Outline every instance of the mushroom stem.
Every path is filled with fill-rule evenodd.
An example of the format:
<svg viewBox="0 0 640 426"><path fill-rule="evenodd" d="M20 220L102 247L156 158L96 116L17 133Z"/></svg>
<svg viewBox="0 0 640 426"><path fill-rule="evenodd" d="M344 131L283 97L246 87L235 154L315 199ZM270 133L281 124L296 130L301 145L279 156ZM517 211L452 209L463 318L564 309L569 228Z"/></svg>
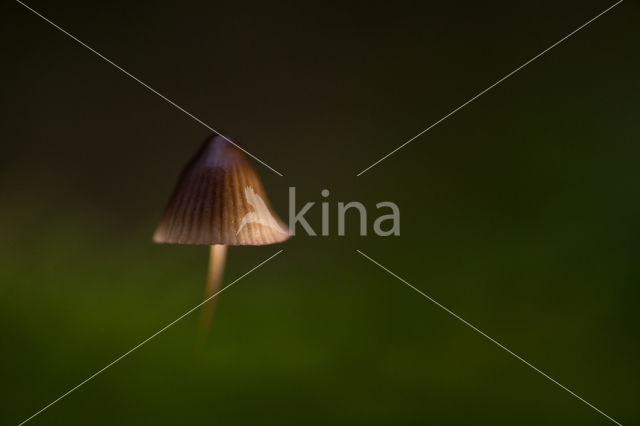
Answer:
<svg viewBox="0 0 640 426"><path fill-rule="evenodd" d="M210 249L209 264L207 283L205 291L205 300L210 298L219 290L225 263L227 249L227 245L212 245ZM200 326L200 334L201 338L205 338L208 333L215 305L215 298L214 298L203 305L201 313Z"/></svg>

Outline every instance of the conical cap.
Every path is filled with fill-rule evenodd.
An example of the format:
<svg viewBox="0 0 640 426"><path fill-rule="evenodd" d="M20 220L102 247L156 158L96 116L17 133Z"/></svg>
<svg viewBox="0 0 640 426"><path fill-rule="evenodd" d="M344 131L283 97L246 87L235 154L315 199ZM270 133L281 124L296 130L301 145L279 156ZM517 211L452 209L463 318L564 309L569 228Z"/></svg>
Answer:
<svg viewBox="0 0 640 426"><path fill-rule="evenodd" d="M217 134L206 140L200 150L184 169L169 201L153 238L154 242L185 244L264 245L284 241L290 236L287 228L277 217L270 206L260 180L242 151Z"/></svg>

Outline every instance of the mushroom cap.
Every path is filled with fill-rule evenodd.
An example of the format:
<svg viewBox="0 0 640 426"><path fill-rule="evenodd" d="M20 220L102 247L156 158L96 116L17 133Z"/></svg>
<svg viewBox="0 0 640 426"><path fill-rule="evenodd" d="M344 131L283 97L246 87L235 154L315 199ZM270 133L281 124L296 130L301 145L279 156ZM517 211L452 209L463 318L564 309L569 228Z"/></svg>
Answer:
<svg viewBox="0 0 640 426"><path fill-rule="evenodd" d="M194 157L183 170L153 237L155 243L195 244L212 245L216 244L231 245L264 245L285 241L289 236L288 229L275 214L270 206L260 180L250 164L244 152L217 134L208 138Z"/></svg>

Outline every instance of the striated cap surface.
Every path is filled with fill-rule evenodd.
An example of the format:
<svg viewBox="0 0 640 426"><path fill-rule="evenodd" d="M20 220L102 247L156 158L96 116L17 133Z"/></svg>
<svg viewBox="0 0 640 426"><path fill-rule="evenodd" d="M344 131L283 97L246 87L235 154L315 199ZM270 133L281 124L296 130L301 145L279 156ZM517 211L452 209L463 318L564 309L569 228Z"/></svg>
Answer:
<svg viewBox="0 0 640 426"><path fill-rule="evenodd" d="M242 151L217 134L206 140L196 155L185 167L173 192L153 237L155 243L247 245L263 245L285 241L289 236L288 229L277 217L270 206L260 180Z"/></svg>

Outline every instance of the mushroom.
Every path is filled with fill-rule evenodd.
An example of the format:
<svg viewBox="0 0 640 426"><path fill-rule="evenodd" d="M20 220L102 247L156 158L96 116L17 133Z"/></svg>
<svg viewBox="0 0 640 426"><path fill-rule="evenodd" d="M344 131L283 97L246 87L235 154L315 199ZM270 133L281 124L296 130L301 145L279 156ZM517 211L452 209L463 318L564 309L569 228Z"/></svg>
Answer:
<svg viewBox="0 0 640 426"><path fill-rule="evenodd" d="M157 243L190 244L210 245L208 278L205 293L205 300L212 297L220 287L228 245L263 245L281 242L289 237L288 229L277 217L270 206L260 181L245 155L239 147L220 135L215 134L206 139L197 153L183 170L163 214L160 223L153 236L153 241ZM201 318L201 334L205 336L213 313L213 303L207 303L203 308Z"/></svg>

